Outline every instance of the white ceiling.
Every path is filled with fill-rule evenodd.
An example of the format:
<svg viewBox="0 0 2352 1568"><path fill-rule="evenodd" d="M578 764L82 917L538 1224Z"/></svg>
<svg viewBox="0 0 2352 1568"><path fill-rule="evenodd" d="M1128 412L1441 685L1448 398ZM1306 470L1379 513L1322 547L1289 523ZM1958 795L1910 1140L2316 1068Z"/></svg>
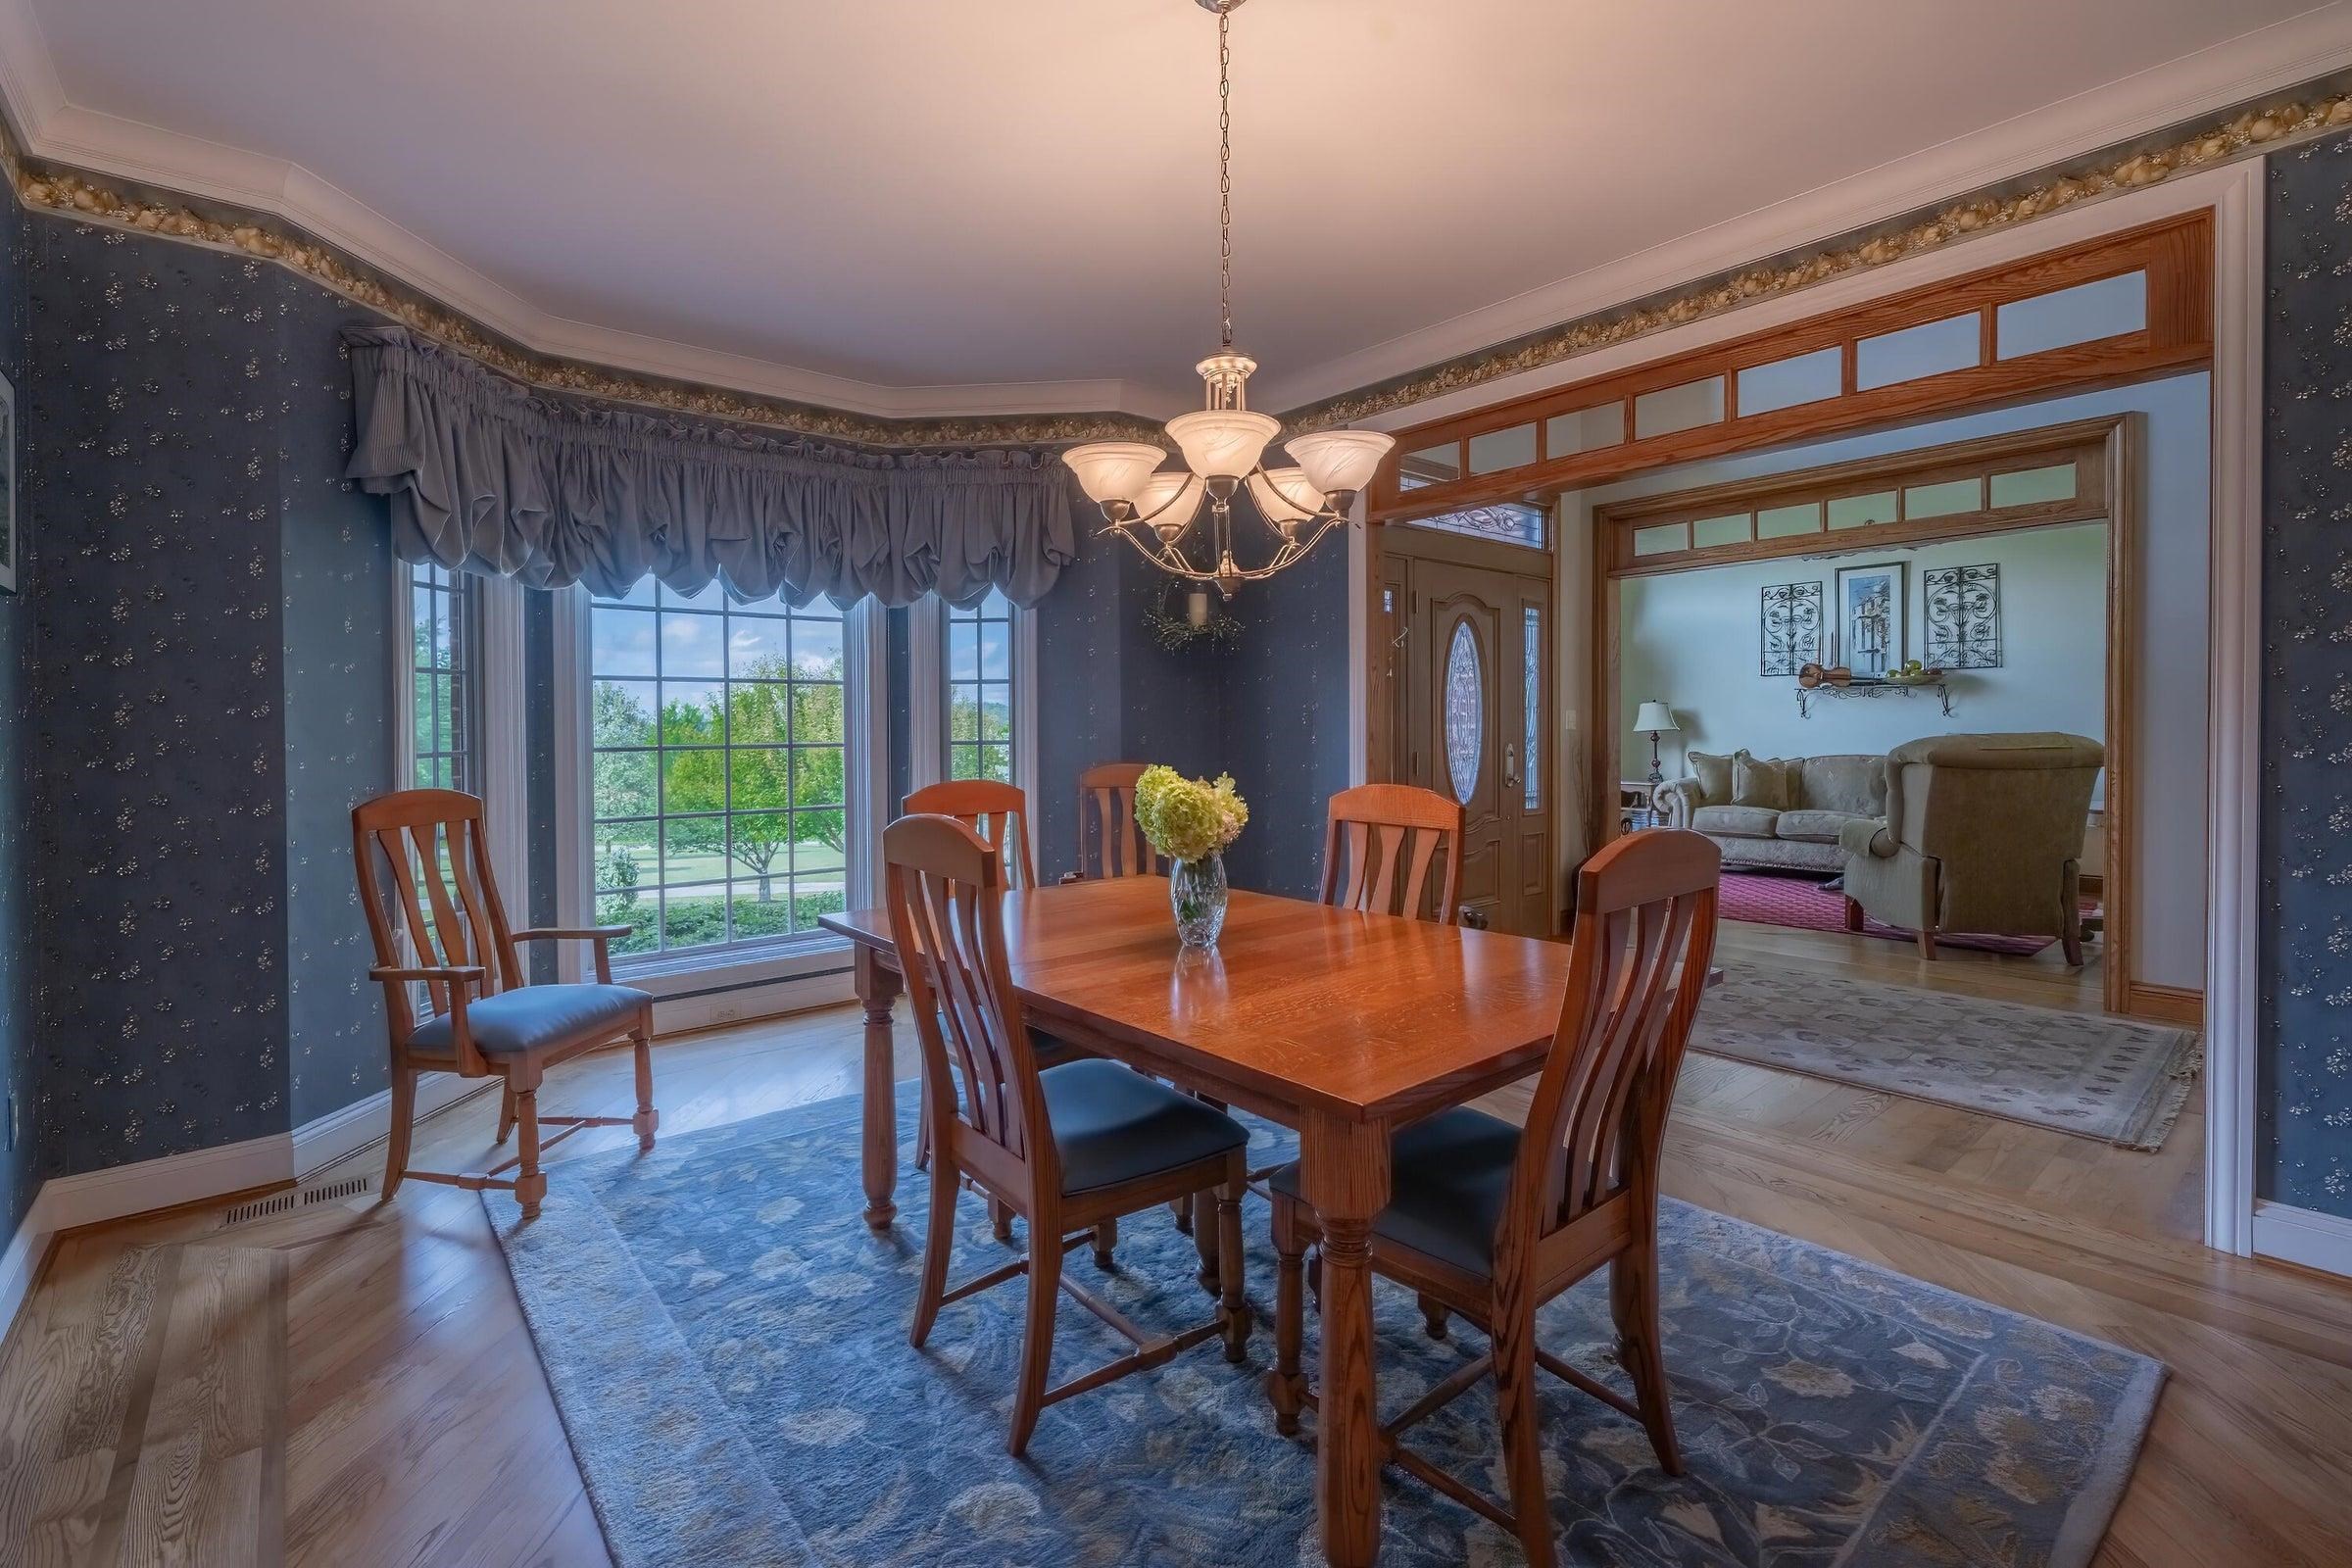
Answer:
<svg viewBox="0 0 2352 1568"><path fill-rule="evenodd" d="M1084 407L1128 382L1129 406L1190 402L1192 362L1215 344L1214 20L1188 0L8 0L30 8L54 70L11 60L0 79L34 150L207 189L255 191L547 346L776 388L848 389L840 401L912 410L891 390L963 383L1095 382L1008 392L999 402ZM1620 298L1680 263L1745 261L1794 221L1883 215L2029 159L2061 155L2320 68L2314 36L2352 47L2352 7L2285 0L1254 0L1235 17L1235 300L1239 341L1265 364L1258 402L1277 407ZM0 46L30 37L0 18Z"/></svg>

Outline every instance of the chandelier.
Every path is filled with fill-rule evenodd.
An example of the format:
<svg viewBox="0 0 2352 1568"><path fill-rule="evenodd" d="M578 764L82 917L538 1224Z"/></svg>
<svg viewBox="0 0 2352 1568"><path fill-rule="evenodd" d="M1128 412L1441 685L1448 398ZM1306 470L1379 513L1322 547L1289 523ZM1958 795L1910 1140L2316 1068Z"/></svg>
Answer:
<svg viewBox="0 0 2352 1568"><path fill-rule="evenodd" d="M1231 215L1230 16L1245 0L1197 0L1217 16L1219 51L1220 349L1195 367L1205 383L1204 407L1167 421L1165 431L1183 456L1186 470L1157 471L1166 455L1160 446L1144 442L1101 442L1074 447L1062 455L1088 497L1100 506L1108 533L1117 533L1162 570L1195 583L1214 583L1228 601L1242 583L1265 579L1304 557L1330 528L1345 522L1355 494L1364 488L1395 441L1384 433L1345 429L1296 435L1284 443L1294 466L1268 469L1262 460L1281 422L1247 407L1247 381L1258 364L1234 346L1231 301ZM1262 564L1245 567L1237 561L1233 502L1246 489L1272 547ZM1208 503L1208 523L1197 527L1203 499Z"/></svg>

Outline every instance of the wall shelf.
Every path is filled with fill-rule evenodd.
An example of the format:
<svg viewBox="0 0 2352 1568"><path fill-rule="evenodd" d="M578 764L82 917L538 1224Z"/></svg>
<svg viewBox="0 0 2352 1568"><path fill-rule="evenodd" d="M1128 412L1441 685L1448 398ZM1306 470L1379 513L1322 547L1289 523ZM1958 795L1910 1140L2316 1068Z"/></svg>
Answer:
<svg viewBox="0 0 2352 1568"><path fill-rule="evenodd" d="M1841 685L1825 682L1811 689L1800 685L1794 690L1801 718L1810 718L1811 700L1822 697L1844 698L1878 697L1892 692L1907 698L1922 692L1932 693L1937 698L1944 717L1952 714L1952 704L1949 686L1945 681L1919 682L1866 681L1858 680Z"/></svg>

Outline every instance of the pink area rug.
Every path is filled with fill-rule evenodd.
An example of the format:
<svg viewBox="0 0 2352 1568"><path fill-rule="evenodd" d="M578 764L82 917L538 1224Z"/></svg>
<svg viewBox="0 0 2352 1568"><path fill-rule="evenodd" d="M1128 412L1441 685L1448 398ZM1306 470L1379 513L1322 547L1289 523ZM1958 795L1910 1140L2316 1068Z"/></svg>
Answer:
<svg viewBox="0 0 2352 1568"><path fill-rule="evenodd" d="M1723 918L1819 931L1841 932L1845 930L1843 895L1821 882L1797 876L1727 870L1722 873L1718 913ZM1937 945L2021 956L2034 956L2052 945L2054 939L1937 933ZM1869 936L1910 944L1916 939L1910 932L1866 919L1863 931Z"/></svg>

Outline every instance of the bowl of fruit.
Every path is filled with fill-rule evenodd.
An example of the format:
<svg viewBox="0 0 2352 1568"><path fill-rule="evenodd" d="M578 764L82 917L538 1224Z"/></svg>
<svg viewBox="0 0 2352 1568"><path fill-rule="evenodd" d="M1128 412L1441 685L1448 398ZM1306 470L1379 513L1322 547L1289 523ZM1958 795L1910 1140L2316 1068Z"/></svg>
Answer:
<svg viewBox="0 0 2352 1568"><path fill-rule="evenodd" d="M1889 684L1915 686L1932 684L1942 679L1943 671L1939 668L1929 668L1917 660L1910 660L1900 666L1888 672L1885 678Z"/></svg>

